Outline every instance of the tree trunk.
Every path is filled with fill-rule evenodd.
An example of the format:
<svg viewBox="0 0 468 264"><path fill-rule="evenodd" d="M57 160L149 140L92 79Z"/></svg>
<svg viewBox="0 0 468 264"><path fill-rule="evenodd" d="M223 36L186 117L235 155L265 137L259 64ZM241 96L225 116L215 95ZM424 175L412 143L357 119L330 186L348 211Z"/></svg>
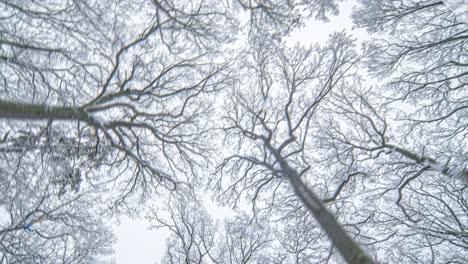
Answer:
<svg viewBox="0 0 468 264"><path fill-rule="evenodd" d="M364 252L361 248L347 233L334 217L327 209L322 202L302 181L297 171L291 168L284 160L281 164L282 169L286 174L296 194L304 205L313 215L330 238L333 243L347 262L351 264L372 264L374 263Z"/></svg>
<svg viewBox="0 0 468 264"><path fill-rule="evenodd" d="M35 120L48 119L71 120L78 120L87 121L88 117L86 113L83 109L75 107L57 106L50 106L39 104L17 103L16 102L2 101L0 99L0 118L15 119L26 119Z"/></svg>

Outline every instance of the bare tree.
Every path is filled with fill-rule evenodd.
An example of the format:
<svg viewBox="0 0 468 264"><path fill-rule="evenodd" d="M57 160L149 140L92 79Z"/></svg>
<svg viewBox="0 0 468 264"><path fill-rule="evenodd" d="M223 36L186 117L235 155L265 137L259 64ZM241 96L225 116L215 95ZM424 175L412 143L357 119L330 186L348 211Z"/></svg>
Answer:
<svg viewBox="0 0 468 264"><path fill-rule="evenodd" d="M190 3L171 1L141 1L137 2L117 1L109 7L96 3L51 0L40 4L21 1L1 2L5 19L2 28L1 62L3 82L0 103L0 117L22 121L10 125L17 126L27 120L49 120L48 129L53 131L59 126L73 126L73 135L67 135L86 148L95 148L95 157L104 149L112 153L101 167L115 174L122 174L125 182L119 202L139 189L145 194L153 186L175 187L181 179L180 175L191 176L199 165L206 163L207 148L202 144L205 133L208 129L206 119L201 118L210 107L205 96L220 89L229 84L229 76L224 71L226 64L218 54L222 49L221 44L236 38L235 17L237 4L217 5L209 1L197 1ZM274 2L259 3L262 16L270 12L278 13L287 4L282 1ZM336 4L315 2L310 8L316 10L323 19L327 12L336 12ZM301 2L287 8L288 12L297 12L296 8L310 3ZM238 2L245 8L257 13L255 5ZM45 121L34 123L41 128L46 128ZM99 174L96 169L89 168L88 174ZM288 15L276 20L286 22ZM139 22L134 19L135 15L139 15Z"/></svg>
<svg viewBox="0 0 468 264"><path fill-rule="evenodd" d="M0 213L1 217L0 228L0 263L73 263L82 262L105 263L112 251L111 246L114 240L110 228L105 223L97 203L102 198L93 191L91 193L85 186L77 193L80 184L63 160L55 159L48 159L42 163L35 163L31 157L34 153L10 153L1 153L0 187L2 191L0 195Z"/></svg>
<svg viewBox="0 0 468 264"><path fill-rule="evenodd" d="M279 221L275 221L275 238L279 245L275 251L279 252L280 256L281 257L275 256L276 259L281 259L282 263L317 263L319 262L324 263L331 257L333 246L331 249L325 233L316 224L313 218L303 210L299 210L295 211Z"/></svg>
<svg viewBox="0 0 468 264"><path fill-rule="evenodd" d="M248 11L250 15L249 23L251 36L255 38L259 35L270 35L269 38L279 38L290 32L295 28L304 24L305 20L312 17L318 20L328 21L328 17L334 15L338 14L338 3L341 0L297 0L293 1L281 0L237 0L232 4L240 5L242 9Z"/></svg>
<svg viewBox="0 0 468 264"><path fill-rule="evenodd" d="M466 154L461 149L467 148L465 139L467 129L466 111L467 107L466 86L468 69L466 53L468 24L460 19L441 1L361 1L362 5L355 14L355 21L358 26L366 28L371 32L389 34L384 38L377 37L368 47L369 53L368 65L371 73L381 78L388 77L386 87L390 92L381 92L388 98L387 102L402 110L395 118L404 125L399 127L403 131L400 137L417 138L420 143L413 147L404 155L414 160L420 155L421 161L436 164L446 175L468 179L466 167Z"/></svg>
<svg viewBox="0 0 468 264"><path fill-rule="evenodd" d="M187 197L178 197L166 205L163 209L155 210L149 218L156 223L152 226L158 228L164 227L170 229L171 235L168 241L166 255L162 263L205 263L209 260L213 261L217 261L218 256L216 250L216 235L218 226L198 202L190 202ZM160 216L167 212L167 217Z"/></svg>
<svg viewBox="0 0 468 264"><path fill-rule="evenodd" d="M167 248L163 263L230 263L234 264L243 263L311 263L335 261L340 261L335 247L331 246L326 234L316 223L312 215L300 205L297 199L293 202L296 206L295 210L290 210L286 216L279 218L274 217L264 218L259 216L255 219L241 211L236 213L234 217L215 220L205 209L202 202L197 201L195 197L179 197L174 198L166 205L150 212L149 218L155 228L167 228L171 234L167 241Z"/></svg>
<svg viewBox="0 0 468 264"><path fill-rule="evenodd" d="M414 153L401 145L398 123L390 119L392 111L385 105L379 105L381 99L370 90L358 89L359 83L353 83L343 90L336 90L321 110L324 117L316 128L317 134L315 149L322 153L321 168L334 168L338 177L329 184L339 187L333 196L333 200L341 200L363 205L343 213L343 215L356 215L359 223L354 226L356 234L363 242L374 246L375 254L396 262L414 262L421 263L445 261L462 262L467 258L462 253L466 248L466 209L466 184L462 178L447 177L449 170L453 172L454 168L447 169L447 164L438 164L436 159ZM408 146L413 147L418 144L406 142ZM386 254L377 253L386 248Z"/></svg>
<svg viewBox="0 0 468 264"><path fill-rule="evenodd" d="M307 143L311 138L309 127L315 116L320 102L350 74L357 57L352 48L352 42L345 34L334 34L326 47L315 47L308 49L297 47L291 51L276 48L267 44L259 45L252 53L250 68L245 76L246 81L239 84L243 87L234 93L232 103L226 106L226 138L230 140L224 144L234 144L234 154L225 158L217 171L219 189L227 192L237 201L243 192L254 202L254 211L262 193L268 192L269 199L275 200L276 192L283 183L289 183L292 190L325 231L346 261L350 263L372 263L325 206L321 198L311 190L306 181L314 182L312 166L305 158Z"/></svg>
<svg viewBox="0 0 468 264"><path fill-rule="evenodd" d="M153 223L153 227L160 228L168 228L171 234L167 242L167 248L163 263L259 263L259 259L266 258L263 251L269 246L271 241L268 229L259 227L254 227L246 216L236 216L235 218L226 220L224 227L210 216L201 203L193 197L182 197L178 196L160 210L154 210L149 217Z"/></svg>
<svg viewBox="0 0 468 264"><path fill-rule="evenodd" d="M120 201L140 188L144 194L153 186L161 185L173 189L181 178L175 175L191 175L197 166L204 163L204 154L207 150L202 144L204 132L208 129L206 122L201 118L210 107L204 94L221 89L227 76L218 76L226 64L213 62L215 55L210 51L221 39L228 40L227 36L216 23L226 21L225 10L205 2L186 4L164 1L116 2L109 7L101 6L97 3L66 1L54 1L30 4L23 1L13 2L9 1L2 4L5 21L2 25L2 76L4 80L1 91L0 117L19 121L9 122L4 135L21 127L26 119L29 123L49 132L36 135L46 137L53 133L60 133L65 141L73 142L75 149L86 149L89 158L98 157L104 152L111 153L95 167L80 167L75 163L75 169L86 170L87 177L107 181L100 171L108 170L114 179L118 173L123 180ZM136 14L142 21L132 21ZM5 142L9 141L10 137L4 136ZM46 139L36 142L51 142ZM44 146L39 144L36 149Z"/></svg>
<svg viewBox="0 0 468 264"><path fill-rule="evenodd" d="M222 241L220 250L222 254L220 257L220 263L240 263L244 264L251 263L266 263L269 250L271 250L271 247L273 240L268 222L264 220L259 222L265 223L264 226L252 221L246 214L240 214L233 218L225 221L224 233L220 240Z"/></svg>
<svg viewBox="0 0 468 264"><path fill-rule="evenodd" d="M232 26L226 12L225 7L204 1L185 3L178 1L49 1L0 1L0 78L0 100L1 134L0 151L2 156L0 210L1 222L0 263L54 263L99 262L101 256L108 254L113 240L111 233L103 223L103 207L117 208L134 193L145 199L160 186L175 188L180 181L192 176L198 167L206 163L207 148L203 143L209 122L199 117L207 115L210 108L209 94L222 88L229 78L227 73L220 76L226 65L216 49L221 42L230 42L229 30Z"/></svg>
<svg viewBox="0 0 468 264"><path fill-rule="evenodd" d="M339 187L334 195L334 200L349 201L366 200L366 207L358 208L342 215L356 214L360 216L360 224L355 227L360 240L370 245L375 254L396 262L429 263L448 262L461 263L466 262L466 210L466 190L468 178L466 160L466 120L465 116L466 94L466 22L461 20L440 1L362 1L354 16L355 23L376 35L367 47L368 56L366 62L372 77L379 77L379 85L370 87L357 79L346 88L333 93L322 112L324 117L317 127L318 135L315 149L323 154L322 163L324 168L332 168L342 175L341 180L331 181L332 185Z"/></svg>

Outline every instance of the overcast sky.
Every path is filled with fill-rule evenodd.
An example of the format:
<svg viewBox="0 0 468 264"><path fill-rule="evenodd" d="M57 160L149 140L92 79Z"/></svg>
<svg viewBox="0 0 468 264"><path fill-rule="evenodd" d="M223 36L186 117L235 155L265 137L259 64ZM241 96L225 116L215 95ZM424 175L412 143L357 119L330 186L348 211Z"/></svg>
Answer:
<svg viewBox="0 0 468 264"><path fill-rule="evenodd" d="M115 231L117 235L118 240L114 247L115 251L115 257L117 264L137 263L146 264L159 263L163 255L165 248L165 241L168 235L168 231L163 229L153 230L148 230L149 223L145 220L138 219L134 220L127 217L122 217L120 226L116 227Z"/></svg>

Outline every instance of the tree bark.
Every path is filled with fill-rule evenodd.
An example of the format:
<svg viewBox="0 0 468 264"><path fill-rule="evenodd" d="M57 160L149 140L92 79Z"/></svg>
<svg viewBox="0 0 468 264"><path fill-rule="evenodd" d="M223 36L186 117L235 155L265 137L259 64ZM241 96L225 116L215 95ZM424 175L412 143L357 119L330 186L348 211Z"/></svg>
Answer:
<svg viewBox="0 0 468 264"><path fill-rule="evenodd" d="M348 264L372 264L374 263L364 252L361 248L348 234L335 218L331 212L324 206L322 202L302 181L298 172L290 167L284 160L281 164L282 169L291 183L295 193L304 205L313 215L327 234L333 243L346 261Z"/></svg>
<svg viewBox="0 0 468 264"><path fill-rule="evenodd" d="M5 101L0 100L0 118L15 119L21 119L38 120L47 119L70 120L77 120L86 121L88 120L88 116L85 111L81 108L77 107L57 106L51 106L40 104L19 103L15 102Z"/></svg>
<svg viewBox="0 0 468 264"><path fill-rule="evenodd" d="M347 263L352 264L374 264L373 260L365 254L361 247L353 240L338 222L333 215L323 204L322 200L318 198L316 194L305 185L300 178L300 174L295 169L291 168L281 155L279 151L272 146L268 138L262 138L266 147L273 155L280 165L282 173L287 177L291 184L296 195L301 201L303 204L319 223L322 228L326 232L333 244L336 247Z"/></svg>

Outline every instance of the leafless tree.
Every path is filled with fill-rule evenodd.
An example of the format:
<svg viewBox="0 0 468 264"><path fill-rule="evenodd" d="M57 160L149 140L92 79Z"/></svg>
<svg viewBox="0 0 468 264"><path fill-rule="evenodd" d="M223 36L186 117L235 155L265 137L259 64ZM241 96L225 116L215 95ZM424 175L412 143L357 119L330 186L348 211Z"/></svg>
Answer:
<svg viewBox="0 0 468 264"><path fill-rule="evenodd" d="M334 34L326 47L315 47L308 49L297 47L292 50L283 50L267 43L261 44L254 49L244 80L238 85L242 88L235 91L232 102L226 105L225 129L226 137L225 144L234 146L233 154L224 159L217 171L218 180L217 184L220 192L228 192L228 200L231 196L235 204L244 192L253 202L255 211L260 197L266 192L270 200L275 201L276 191L286 183L321 226L347 262L352 263L373 263L338 222L319 196L312 191L308 181L314 186L313 164L306 160L307 142L313 137L309 132L309 126L314 120L318 106L323 99L350 74L357 57L353 50L353 42L344 34Z"/></svg>
<svg viewBox="0 0 468 264"><path fill-rule="evenodd" d="M178 197L170 202L161 210L155 210L149 218L154 222L154 227L160 228L162 227L170 229L171 235L167 242L167 251L163 263L206 263L207 260L215 261L217 258L216 246L216 241L215 237L217 232L218 226L198 202L190 202L187 197ZM167 213L166 217L160 215Z"/></svg>
<svg viewBox="0 0 468 264"><path fill-rule="evenodd" d="M35 159L30 157L35 153L1 153L0 188L0 213L1 217L0 228L0 263L73 263L82 262L105 263L112 251L111 246L114 240L110 228L105 222L100 212L97 201L102 199L94 190L90 192L84 185L79 193L77 191L80 185L79 178L68 168L64 160L48 159L42 163L34 163Z"/></svg>
<svg viewBox="0 0 468 264"><path fill-rule="evenodd" d="M341 0L296 0L292 1L284 0L237 0L232 4L236 5L240 5L242 9L248 11L250 16L249 22L250 24L250 31L255 40L255 35L270 35L270 37L281 37L290 32L295 28L303 24L306 19L312 17L318 20L328 21L329 16L338 14L338 3Z"/></svg>
<svg viewBox="0 0 468 264"><path fill-rule="evenodd" d="M207 122L200 118L210 107L205 94L221 89L227 76L218 76L226 65L222 63L213 63L215 56L212 48L223 38L228 40L219 23L227 20L222 6L217 7L204 1L189 4L167 1L114 2L109 8L94 2L54 1L30 4L24 1L2 2L3 15L1 49L3 59L0 66L4 82L1 90L0 117L19 121L8 122L4 131L4 142L8 143L13 130L18 130L26 123L50 132L33 135L45 137L53 133L61 133L64 141L70 142L75 149L85 149L88 158L99 157L103 152L110 153L95 167L78 167L77 163L73 169L85 169L87 177L107 181L108 177L99 172L107 170L113 178L120 174L122 188L119 202L140 188L144 194L153 186L162 185L173 189L180 180L181 175L192 175L197 166L205 162L203 153L208 150L202 145L204 132L208 129ZM35 149L44 147L45 142L55 148L48 138L36 141Z"/></svg>
<svg viewBox="0 0 468 264"><path fill-rule="evenodd" d="M98 262L101 255L106 255L113 240L107 226L103 224L102 207L118 207L133 194L145 198L160 186L175 188L178 183L193 175L198 166L204 165L208 149L203 143L209 120L199 118L208 114L210 93L223 88L223 82L228 83L228 73L223 73L227 63L219 54L218 45L231 40L235 34L228 34L232 24L223 6L204 1L185 3L178 1L48 1L0 1L0 78L1 156L1 199L0 204L1 232L1 263L55 263Z"/></svg>
<svg viewBox="0 0 468 264"><path fill-rule="evenodd" d="M467 59L468 24L460 19L441 1L409 1L361 1L362 5L355 14L355 21L358 26L366 28L371 32L387 34L387 37L375 37L368 47L369 53L368 65L371 73L380 78L387 77L385 88L391 92L380 92L388 99L384 102L401 109L399 114L395 117L401 124L401 136L409 139L418 138L420 143L412 145L413 150L408 152L406 156L415 160L416 156L430 156L421 160L432 164L439 163L438 167L447 175L468 179L466 167L466 153L461 149L466 149L467 107L467 98L466 94L468 66Z"/></svg>
<svg viewBox="0 0 468 264"><path fill-rule="evenodd" d="M360 5L354 15L356 25L367 29L374 37L367 47L367 64L371 77L379 77L379 84L372 86L365 84L363 80L356 80L344 89L333 92L322 111L324 117L317 127L318 135L315 150L322 152L323 168L332 168L346 177L331 183L341 188L335 194L336 199L346 201L366 200L366 207L354 209L354 213L361 216L361 223L355 227L359 238L373 247L375 254L395 262L434 263L445 262L466 263L466 202L467 174L466 129L466 37L467 23L461 20L441 1L361 1ZM372 78L365 78L366 82L372 82ZM351 215L351 211L342 215Z"/></svg>
<svg viewBox="0 0 468 264"><path fill-rule="evenodd" d="M275 256L276 259L281 259L281 262L273 262L276 263L320 263L325 263L333 252L325 233L321 229L315 222L313 218L302 210L297 210L281 220L282 221L275 221L275 225L274 229L275 237L279 245L276 250L281 256Z"/></svg>
<svg viewBox="0 0 468 264"><path fill-rule="evenodd" d="M336 171L338 177L329 183L338 187L333 199L351 202L363 205L343 212L343 215L356 215L359 223L353 226L357 235L363 242L373 246L375 254L393 262L415 262L419 263L452 261L463 263L466 258L462 252L466 250L467 210L466 183L462 177L446 177L457 168L449 167L445 164L439 164L436 159L412 150L417 144L406 140L406 146L402 145L400 130L396 129L399 124L390 118L393 110L381 102L380 96L367 89L356 89L360 83L352 83L346 89L334 91L321 110L324 117L316 128L317 134L316 142L310 146L321 152L322 158L320 165L322 169L331 168Z"/></svg>
<svg viewBox="0 0 468 264"><path fill-rule="evenodd" d="M273 238L272 238L270 226L267 221L259 221L266 224L263 226L251 221L251 220L246 214L240 214L233 218L225 221L224 233L220 240L223 241L220 250L222 253L219 263L241 263L245 264L250 263L268 263L268 253L271 249Z"/></svg>
<svg viewBox="0 0 468 264"><path fill-rule="evenodd" d="M233 218L225 221L223 226L212 218L200 202L193 197L182 197L178 196L160 210L155 210L149 217L153 223L153 227L160 228L166 228L170 230L171 234L167 242L167 248L163 263L258 263L259 259L266 258L263 251L269 246L271 241L268 229L253 226L246 215Z"/></svg>

